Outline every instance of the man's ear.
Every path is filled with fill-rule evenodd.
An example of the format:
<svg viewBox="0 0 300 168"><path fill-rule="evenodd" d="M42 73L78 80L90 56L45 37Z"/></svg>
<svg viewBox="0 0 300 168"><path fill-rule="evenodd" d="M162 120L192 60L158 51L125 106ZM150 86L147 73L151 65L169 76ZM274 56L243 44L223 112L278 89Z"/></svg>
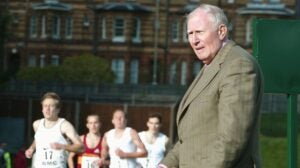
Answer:
<svg viewBox="0 0 300 168"><path fill-rule="evenodd" d="M220 26L219 24L218 32L219 38L222 40L227 36L228 30L226 25L222 24Z"/></svg>

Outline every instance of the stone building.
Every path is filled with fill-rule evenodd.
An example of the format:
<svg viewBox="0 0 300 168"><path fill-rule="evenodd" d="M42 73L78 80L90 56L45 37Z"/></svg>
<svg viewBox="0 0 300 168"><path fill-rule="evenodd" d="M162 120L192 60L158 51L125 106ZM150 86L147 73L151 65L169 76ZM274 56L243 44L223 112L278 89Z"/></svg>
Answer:
<svg viewBox="0 0 300 168"><path fill-rule="evenodd" d="M189 46L186 36L185 14L202 3L208 3L217 5L224 9L229 18L230 24L230 38L251 51L252 37L252 30L251 23L256 18L294 18L295 12L296 0L290 0L172 0L48 0L5 0L0 2L1 9L7 8L12 17L9 32L10 36L6 39L3 62L4 62L4 69L25 67L29 66L33 67L37 66L42 67L49 65L60 65L65 58L86 53L90 53L109 60L112 69L116 75L115 83L122 84L161 84L188 85L192 80L201 67L201 63L197 60Z"/></svg>

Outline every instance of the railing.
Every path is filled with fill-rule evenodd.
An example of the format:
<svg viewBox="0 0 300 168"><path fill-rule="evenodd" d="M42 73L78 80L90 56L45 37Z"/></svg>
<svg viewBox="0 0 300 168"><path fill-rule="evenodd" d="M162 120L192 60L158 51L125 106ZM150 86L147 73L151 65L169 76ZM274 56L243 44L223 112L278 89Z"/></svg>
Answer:
<svg viewBox="0 0 300 168"><path fill-rule="evenodd" d="M185 92L188 86L172 85L137 85L115 84L86 85L78 84L68 84L49 82L38 82L40 83L30 82L14 81L6 84L2 89L0 94L8 94L12 96L36 97L39 98L44 93L49 91L53 91L58 93L63 97L70 99L80 99L86 102L118 103L145 104L173 104L178 102ZM262 106L261 108L262 112L286 112L287 103L287 99L285 94L271 94L265 93L263 99ZM299 97L298 99L298 104L300 105ZM298 112L300 111L299 107Z"/></svg>
<svg viewBox="0 0 300 168"><path fill-rule="evenodd" d="M41 96L43 93L51 91L56 92L62 96L67 97L73 99L83 99L89 102L93 101L102 102L126 102L134 104L137 103L176 103L178 100L184 93L187 88L186 86L170 85L146 85L106 84L95 85L73 84L69 84L50 82L34 82L14 81L6 84L2 89L2 94L16 95L33 96Z"/></svg>

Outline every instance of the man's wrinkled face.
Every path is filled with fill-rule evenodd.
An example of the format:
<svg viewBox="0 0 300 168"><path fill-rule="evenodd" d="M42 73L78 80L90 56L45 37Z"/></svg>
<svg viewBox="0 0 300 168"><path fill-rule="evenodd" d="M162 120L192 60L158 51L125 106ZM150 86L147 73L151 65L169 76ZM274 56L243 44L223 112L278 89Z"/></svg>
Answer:
<svg viewBox="0 0 300 168"><path fill-rule="evenodd" d="M187 29L188 39L190 44L196 55L203 63L208 65L214 58L222 46L222 43L225 37L224 31L226 30L227 32L227 28L223 25L218 26L214 25L212 17L208 14L203 11L200 10L190 15L187 21Z"/></svg>

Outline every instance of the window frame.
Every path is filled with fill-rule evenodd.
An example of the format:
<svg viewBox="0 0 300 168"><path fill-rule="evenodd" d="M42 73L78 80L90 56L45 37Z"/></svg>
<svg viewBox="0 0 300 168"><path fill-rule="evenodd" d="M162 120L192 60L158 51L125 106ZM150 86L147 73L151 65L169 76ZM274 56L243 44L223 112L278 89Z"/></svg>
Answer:
<svg viewBox="0 0 300 168"><path fill-rule="evenodd" d="M46 15L42 15L41 24L41 38L47 38L47 16Z"/></svg>
<svg viewBox="0 0 300 168"><path fill-rule="evenodd" d="M39 65L40 68L44 68L46 65L46 55L45 54L41 54L40 56Z"/></svg>
<svg viewBox="0 0 300 168"><path fill-rule="evenodd" d="M115 78L114 83L117 84L123 84L125 80L125 61L123 59L117 58L116 59L112 59L111 66L111 68L114 74L115 74Z"/></svg>
<svg viewBox="0 0 300 168"><path fill-rule="evenodd" d="M60 31L61 19L59 15L53 15L52 18L52 38L55 39L60 39Z"/></svg>
<svg viewBox="0 0 300 168"><path fill-rule="evenodd" d="M73 17L71 16L67 16L65 20L65 38L68 39L72 39L73 35Z"/></svg>
<svg viewBox="0 0 300 168"><path fill-rule="evenodd" d="M182 38L184 43L188 43L187 27L187 20L185 19L182 26L183 30L182 28L183 31L182 32Z"/></svg>
<svg viewBox="0 0 300 168"><path fill-rule="evenodd" d="M181 64L181 75L180 84L183 85L187 85L187 79L188 71L187 66L188 68L187 61L182 61Z"/></svg>
<svg viewBox="0 0 300 168"><path fill-rule="evenodd" d="M106 17L101 17L100 20L100 26L99 24L100 30L100 39L104 40L107 39L107 34L106 25L107 21L106 23Z"/></svg>
<svg viewBox="0 0 300 168"><path fill-rule="evenodd" d="M139 80L139 60L137 59L132 59L130 62L130 83L133 84L138 84Z"/></svg>
<svg viewBox="0 0 300 168"><path fill-rule="evenodd" d="M37 16L33 15L30 17L30 23L29 34L30 38L37 38L38 21L38 20Z"/></svg>
<svg viewBox="0 0 300 168"><path fill-rule="evenodd" d="M193 66L192 64L193 68L192 73L194 79L196 76L197 76L200 71L202 67L202 65L200 61L193 61Z"/></svg>
<svg viewBox="0 0 300 168"><path fill-rule="evenodd" d="M141 31L141 19L138 17L134 18L133 20L132 27L133 25L132 34L132 42L136 43L140 43L141 41L141 35L140 37Z"/></svg>
<svg viewBox="0 0 300 168"><path fill-rule="evenodd" d="M126 22L124 18L120 17L116 17L113 21L113 37L112 41L115 42L125 42L125 34ZM123 25L117 25L118 23L116 22L121 21L120 23ZM120 32L120 36L119 34Z"/></svg>
<svg viewBox="0 0 300 168"><path fill-rule="evenodd" d="M177 20L173 20L171 24L171 36L172 42L177 43L179 42L179 21Z"/></svg>
<svg viewBox="0 0 300 168"><path fill-rule="evenodd" d="M175 61L173 61L170 66L169 71L169 82L168 80L169 84L176 84L177 78L177 62Z"/></svg>
<svg viewBox="0 0 300 168"><path fill-rule="evenodd" d="M58 66L60 63L60 59L59 55L55 54L51 55L51 65Z"/></svg>
<svg viewBox="0 0 300 168"><path fill-rule="evenodd" d="M27 66L30 67L36 67L37 65L37 60L35 56L36 55L29 55L28 59L27 60Z"/></svg>

